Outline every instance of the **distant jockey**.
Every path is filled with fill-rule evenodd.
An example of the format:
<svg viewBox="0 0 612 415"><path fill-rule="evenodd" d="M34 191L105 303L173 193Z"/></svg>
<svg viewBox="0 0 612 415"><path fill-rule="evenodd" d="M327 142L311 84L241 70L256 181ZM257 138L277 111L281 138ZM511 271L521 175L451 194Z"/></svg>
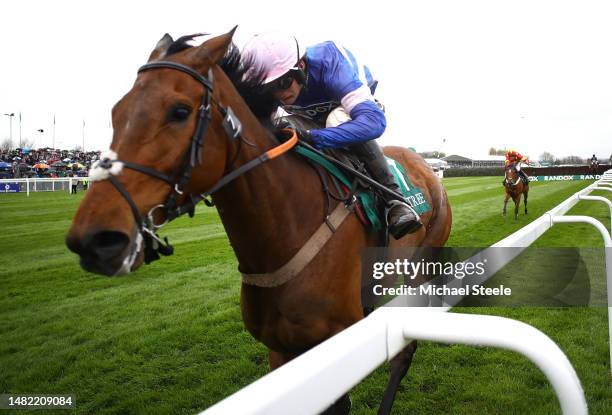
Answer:
<svg viewBox="0 0 612 415"><path fill-rule="evenodd" d="M375 180L399 194L400 189L378 144L375 139L380 137L386 128L386 118L383 108L373 97L376 84L369 69L358 62L356 57L347 49L331 41L316 44L304 50L294 36L280 33L262 33L251 38L243 47L242 54L247 64L254 70L246 75L263 81L262 91L271 93L273 97L287 113L301 116L313 120L320 128L308 130L296 129L299 138L320 149L338 147L347 148L359 157ZM422 224L418 214L405 201L384 195L389 210L388 215L389 231L396 239L416 231Z"/></svg>
<svg viewBox="0 0 612 415"><path fill-rule="evenodd" d="M591 172L596 173L599 167L599 161L595 154L594 153L590 160L590 164L589 168Z"/></svg>
<svg viewBox="0 0 612 415"><path fill-rule="evenodd" d="M522 162L528 163L528 157L522 155L515 150L509 149L511 150L507 150L505 157L505 164L506 166L511 163L515 164L518 173L525 183L529 183L528 175L522 171L520 166Z"/></svg>

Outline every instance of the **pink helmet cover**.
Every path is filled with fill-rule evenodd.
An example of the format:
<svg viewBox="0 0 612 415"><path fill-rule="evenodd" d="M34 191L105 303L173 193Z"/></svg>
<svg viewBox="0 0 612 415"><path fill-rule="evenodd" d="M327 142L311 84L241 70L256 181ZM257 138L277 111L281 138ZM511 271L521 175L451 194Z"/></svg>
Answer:
<svg viewBox="0 0 612 415"><path fill-rule="evenodd" d="M264 85L279 78L290 70L297 67L297 64L303 53L300 49L299 44L294 36L276 32L267 32L253 36L244 46L242 50L242 55L246 62L250 62L252 66L245 75L247 78L261 72L264 76Z"/></svg>

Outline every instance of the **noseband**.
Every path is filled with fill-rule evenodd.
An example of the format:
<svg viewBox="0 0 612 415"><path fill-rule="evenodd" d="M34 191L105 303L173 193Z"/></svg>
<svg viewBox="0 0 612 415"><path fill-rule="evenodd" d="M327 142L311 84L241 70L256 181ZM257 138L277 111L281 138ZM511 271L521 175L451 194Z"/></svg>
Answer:
<svg viewBox="0 0 612 415"><path fill-rule="evenodd" d="M121 160L112 152L105 155L93 165L91 171L92 181L108 180L129 204L140 233L144 241L144 260L147 264L160 258L160 255L168 256L174 252L166 237L162 241L156 231L169 222L186 213L193 217L196 205L203 199L207 205L212 206L212 202L206 198L236 178L255 167L286 152L296 144L297 138L294 132L291 139L273 149L266 152L225 175L207 191L197 195L189 194L182 206L177 206L177 198L182 195L190 179L194 168L202 163L202 156L205 134L212 116L212 104L214 104L224 118L222 124L226 133L230 139L242 140L242 125L230 107L225 108L213 99L213 76L212 67L208 70L208 75L204 76L186 65L169 61L159 61L146 64L139 68L138 73L156 69L174 69L189 75L201 84L204 88L197 116L197 124L191 139L191 144L185 156L181 167L172 177L147 166ZM143 217L131 196L115 176L119 174L123 166L168 183L172 189L165 202L155 206ZM160 224L155 224L153 215L159 209L165 212L165 221ZM135 260L137 252L129 256L130 268Z"/></svg>

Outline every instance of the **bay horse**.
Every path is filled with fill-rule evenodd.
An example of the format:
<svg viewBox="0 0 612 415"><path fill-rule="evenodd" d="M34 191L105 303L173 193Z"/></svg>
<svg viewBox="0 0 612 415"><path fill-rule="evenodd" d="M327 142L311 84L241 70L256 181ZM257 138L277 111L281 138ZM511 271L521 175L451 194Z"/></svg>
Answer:
<svg viewBox="0 0 612 415"><path fill-rule="evenodd" d="M524 183L524 182L519 174L519 167L514 163L509 163L505 169L505 177L504 181L505 195L503 211L503 215L506 216L507 212L507 203L511 197L515 205L514 214L515 220L518 220L518 212L521 199L521 195L524 195L524 213L528 214L528 197L529 187L528 183Z"/></svg>
<svg viewBox="0 0 612 415"><path fill-rule="evenodd" d="M156 230L166 222L184 213L194 214L194 204L204 199L216 207L238 261L243 278L241 289L241 311L245 326L254 337L267 346L270 368L275 369L363 318L361 298L360 254L363 248L377 245L377 234L367 230L351 210L338 223L323 247L305 260L301 251L323 227L329 212L345 211L345 203L326 197L319 173L299 155L287 150L297 139L296 134L282 144L271 130L269 119L274 104L254 81L246 81L243 75L249 68L231 42L235 28L228 33L208 39L198 47L186 43L197 35L182 37L175 41L167 34L158 42L145 65L141 67L131 90L117 102L112 111L113 135L110 151L104 154L89 174L94 182L80 204L66 238L67 247L80 256L80 263L84 270L110 276L134 271L140 266L173 252L169 244L157 236ZM422 215L423 227L398 241L392 240L391 246L442 246L450 235L451 209L442 183L418 154L399 147L387 147L384 152L402 164L414 185L420 187L432 209ZM417 343L410 343L391 363L391 375L379 413L389 413L397 389L411 362ZM350 408L348 393L327 409L325 413L347 413Z"/></svg>

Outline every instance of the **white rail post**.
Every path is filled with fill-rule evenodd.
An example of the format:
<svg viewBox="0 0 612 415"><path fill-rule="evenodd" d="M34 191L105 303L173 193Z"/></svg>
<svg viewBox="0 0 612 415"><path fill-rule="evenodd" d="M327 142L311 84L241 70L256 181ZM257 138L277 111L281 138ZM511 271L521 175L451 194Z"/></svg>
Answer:
<svg viewBox="0 0 612 415"><path fill-rule="evenodd" d="M591 191L596 190L600 190L611 191L612 193L612 188L606 187L595 186L595 187L590 188Z"/></svg>
<svg viewBox="0 0 612 415"><path fill-rule="evenodd" d="M582 387L574 369L565 355L557 345L545 334L531 326L516 320L494 316L433 312L429 309L410 309L413 316L405 320L403 327L403 333L406 338L427 340L446 343L455 343L482 346L489 346L511 350L519 353L528 358L539 367L551 383L559 401L563 414L588 414L587 405Z"/></svg>
<svg viewBox="0 0 612 415"><path fill-rule="evenodd" d="M610 210L610 232L612 235L612 202L608 199L601 196L579 195L577 196L579 200L595 201L599 201L603 202L607 204Z"/></svg>
<svg viewBox="0 0 612 415"><path fill-rule="evenodd" d="M603 224L594 218L587 216L558 216L550 215L551 220L551 224L562 223L587 223L593 225L600 233L604 241L605 251L606 278L607 284L608 316L609 330L609 347L611 371L612 373L612 238Z"/></svg>

